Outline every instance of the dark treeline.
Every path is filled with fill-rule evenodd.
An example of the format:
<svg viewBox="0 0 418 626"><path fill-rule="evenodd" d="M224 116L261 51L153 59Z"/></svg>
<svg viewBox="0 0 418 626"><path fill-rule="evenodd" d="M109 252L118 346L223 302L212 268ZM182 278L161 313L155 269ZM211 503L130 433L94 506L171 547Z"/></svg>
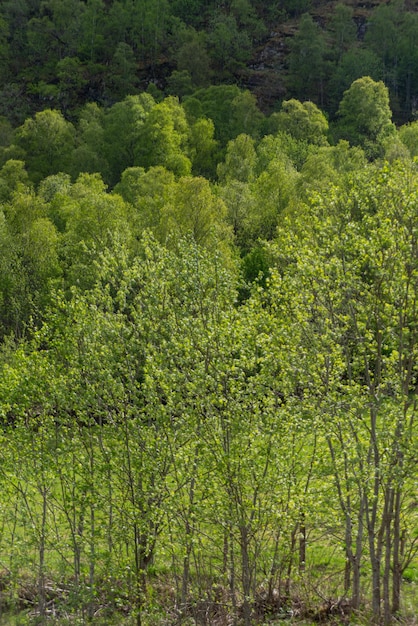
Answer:
<svg viewBox="0 0 418 626"><path fill-rule="evenodd" d="M93 101L108 106L139 89L148 89L154 97L190 95L196 89L223 82L238 83L242 86L261 83L257 93L263 108L274 108L275 99L312 100L334 117L344 91L357 78L368 74L375 80L383 80L389 89L395 120L401 123L412 120L416 108L418 92L418 61L417 54L418 18L412 3L397 1L372 5L367 9L355 2L325 4L309 0L283 0L279 2L236 0L222 2L193 0L33 0L5 1L0 6L0 113L17 126L35 112L46 107L58 108L71 117L84 103ZM276 51L272 61L268 61L270 48Z"/></svg>

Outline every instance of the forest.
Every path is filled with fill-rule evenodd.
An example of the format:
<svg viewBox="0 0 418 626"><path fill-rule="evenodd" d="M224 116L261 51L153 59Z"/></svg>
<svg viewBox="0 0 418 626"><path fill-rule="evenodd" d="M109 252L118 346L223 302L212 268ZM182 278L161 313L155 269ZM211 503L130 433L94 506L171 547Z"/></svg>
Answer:
<svg viewBox="0 0 418 626"><path fill-rule="evenodd" d="M418 95L418 17L413 3L329 4L299 0L275 2L175 0L5 0L0 7L0 587L0 624L9 626L90 624L135 626L374 625L415 625L418 612L418 122L415 115ZM256 59L266 54L273 32L288 32L283 59L253 86Z"/></svg>

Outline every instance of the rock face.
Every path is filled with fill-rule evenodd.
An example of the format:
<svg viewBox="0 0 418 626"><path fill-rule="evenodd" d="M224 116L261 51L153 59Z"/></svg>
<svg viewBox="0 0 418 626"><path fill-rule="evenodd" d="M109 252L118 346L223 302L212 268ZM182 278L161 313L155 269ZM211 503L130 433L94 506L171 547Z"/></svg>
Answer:
<svg viewBox="0 0 418 626"><path fill-rule="evenodd" d="M241 72L240 79L241 84L256 95L260 108L267 112L275 109L276 102L283 100L286 96L286 89L285 82L287 71L287 59L289 51L289 41L297 29L297 21L293 24L285 23L271 31L266 39L255 51L253 58L246 68Z"/></svg>

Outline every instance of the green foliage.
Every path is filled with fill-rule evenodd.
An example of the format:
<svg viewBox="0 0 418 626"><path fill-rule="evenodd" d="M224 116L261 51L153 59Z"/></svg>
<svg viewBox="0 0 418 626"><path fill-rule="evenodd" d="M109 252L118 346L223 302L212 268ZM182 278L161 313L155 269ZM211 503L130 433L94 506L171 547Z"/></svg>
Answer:
<svg viewBox="0 0 418 626"><path fill-rule="evenodd" d="M106 113L103 123L104 132L103 137L104 156L109 164L110 170L109 182L114 185L119 181L122 173L126 168L134 165L142 126L155 105L154 99L147 93L133 96L127 96L124 100L113 105Z"/></svg>
<svg viewBox="0 0 418 626"><path fill-rule="evenodd" d="M320 28L309 13L305 13L300 20L298 32L295 35L291 43L291 51L289 57L289 72L288 85L297 98L306 100L310 99L321 102L323 98L324 90L324 82L327 72L327 68L325 56L326 46L324 35Z"/></svg>
<svg viewBox="0 0 418 626"><path fill-rule="evenodd" d="M187 155L190 135L190 131L186 115L178 100L173 97L168 97L162 102L155 105L142 126L138 132L137 144L134 149L134 164L145 167L161 165L172 171L178 176L183 176L191 173L191 161Z"/></svg>
<svg viewBox="0 0 418 626"><path fill-rule="evenodd" d="M99 107L96 103L91 103L83 107L78 116L77 135L77 144L71 155L71 164L69 171L75 179L80 173L101 173L104 179L108 180L110 175L109 171L110 167L105 156L106 152L106 141L111 140L116 133L112 132L112 121L107 128L107 135L105 132L105 111ZM121 122L120 133L126 132L124 125L125 119ZM111 159L112 163L117 163L115 158Z"/></svg>
<svg viewBox="0 0 418 626"><path fill-rule="evenodd" d="M226 146L227 142L243 131L232 127L231 121L234 115L233 102L240 98L241 90L235 85L220 85L218 86L212 86L205 89L201 89L194 93L190 99L185 99L184 105L186 111L197 117L205 116L213 120L215 127L215 138L220 142L222 147ZM251 109L247 111L246 119L251 123L251 114L253 111L253 102L251 102Z"/></svg>
<svg viewBox="0 0 418 626"><path fill-rule="evenodd" d="M394 126L391 120L392 116L389 104L389 93L383 82L375 82L369 77L363 77L353 82L350 88L345 92L338 111L339 120L337 129L340 135L354 145L359 145L365 149L369 157L378 156L384 139L394 133Z"/></svg>
<svg viewBox="0 0 418 626"><path fill-rule="evenodd" d="M401 605L403 577L415 586L417 516L415 507L417 350L416 341L417 264L416 227L418 205L415 122L394 129L388 98L399 116L412 111L415 99L417 17L395 4L375 8L365 40L357 40L350 7L340 5L317 24L309 14L279 28L288 34L299 28L290 45L287 88L280 110L263 116L254 94L237 86L257 83L259 68L248 74L245 65L266 32L261 18L297 16L308 8L303 2L103 0L4 2L0 9L0 107L19 127L0 119L0 492L0 588L12 607L29 596L34 619L47 624L50 612L74 622L92 622L98 614L137 624L198 621L251 624L288 615L294 608L321 620L328 609L316 598L348 598L353 609L373 614L373 622L389 624L394 614L407 617L408 594ZM210 85L226 77L232 84Z"/></svg>
<svg viewBox="0 0 418 626"><path fill-rule="evenodd" d="M243 182L247 182L254 178L254 170L256 159L256 153L254 143L251 137L245 134L241 134L235 139L229 142L227 148L225 162L219 164L217 169L218 177L221 182L232 180L237 180Z"/></svg>
<svg viewBox="0 0 418 626"><path fill-rule="evenodd" d="M239 28L236 18L232 15L226 15L219 13L213 19L208 36L208 43L210 55L217 73L223 78L227 78L247 61L249 60L251 53L251 40L247 32Z"/></svg>
<svg viewBox="0 0 418 626"><path fill-rule="evenodd" d="M218 156L218 143L214 137L215 133L215 127L212 119L203 118L199 118L190 126L189 153L192 163L192 170L193 174L200 175L210 179L215 177L215 167Z"/></svg>
<svg viewBox="0 0 418 626"><path fill-rule="evenodd" d="M303 140L316 145L327 145L327 140L328 122L322 111L313 102L306 102L302 103L294 99L283 102L280 112L272 114L270 123L274 124L278 132L286 132L297 140Z"/></svg>
<svg viewBox="0 0 418 626"><path fill-rule="evenodd" d="M25 168L25 163L22 161L12 159L7 161L0 170L0 199L3 203L11 200L14 192L17 191L19 186L23 186L29 187L30 185L28 174Z"/></svg>
<svg viewBox="0 0 418 626"><path fill-rule="evenodd" d="M332 17L328 25L328 29L331 33L332 37L332 44L333 52L336 58L337 62L340 62L343 54L345 52L356 42L356 26L353 17L353 12L352 8L344 4L337 4Z"/></svg>
<svg viewBox="0 0 418 626"><path fill-rule="evenodd" d="M211 75L210 64L210 59L207 48L207 43L205 35L202 31L198 32L192 28L188 28L178 34L178 48L176 54L177 67L180 72L188 71L193 89L207 87Z"/></svg>
<svg viewBox="0 0 418 626"><path fill-rule="evenodd" d="M411 157L415 157L418 156L418 122L413 122L402 126L399 130L399 137L401 141L407 148Z"/></svg>
<svg viewBox="0 0 418 626"><path fill-rule="evenodd" d="M345 91L349 88L354 81L365 76L370 76L373 80L378 81L382 79L384 75L383 67L381 61L374 51L359 47L354 47L343 53L338 65L330 78L328 89L333 114L336 111Z"/></svg>
<svg viewBox="0 0 418 626"><path fill-rule="evenodd" d="M136 62L134 53L131 46L123 42L119 42L117 46L110 65L109 88L110 94L117 100L121 100L126 96L135 92L137 83L136 70Z"/></svg>
<svg viewBox="0 0 418 626"><path fill-rule="evenodd" d="M15 137L16 145L24 151L26 164L30 178L34 183L38 183L47 176L68 169L75 144L75 130L72 124L64 119L63 115L58 111L48 109L36 114L34 118L27 119L23 125L16 130Z"/></svg>

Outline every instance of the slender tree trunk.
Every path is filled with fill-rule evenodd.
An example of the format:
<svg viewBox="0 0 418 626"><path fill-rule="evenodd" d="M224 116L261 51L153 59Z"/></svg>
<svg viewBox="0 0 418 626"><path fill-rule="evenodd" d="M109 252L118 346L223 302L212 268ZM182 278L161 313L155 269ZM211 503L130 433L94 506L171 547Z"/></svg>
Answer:
<svg viewBox="0 0 418 626"><path fill-rule="evenodd" d="M303 511L301 514L299 526L299 572L302 573L305 571L306 563L306 533L305 518L305 514Z"/></svg>
<svg viewBox="0 0 418 626"><path fill-rule="evenodd" d="M401 501L401 493L399 488L396 488L393 517L393 537L392 570L393 574L392 591L392 614L395 615L399 612L400 608L401 586L402 575L401 556L401 540L400 523Z"/></svg>
<svg viewBox="0 0 418 626"><path fill-rule="evenodd" d="M354 567L355 563L355 557L352 550L352 524L351 515L346 511L345 520L345 548L346 556L344 576L344 594L347 595L351 587L351 581L352 571Z"/></svg>
<svg viewBox="0 0 418 626"><path fill-rule="evenodd" d="M244 600L243 598L243 610L244 626L251 626L251 591L251 574L250 563L249 548L248 529L246 525L242 525L240 529L241 549L242 582Z"/></svg>
<svg viewBox="0 0 418 626"><path fill-rule="evenodd" d="M40 489L42 500L42 511L40 535L39 548L39 569L38 592L38 610L41 618L45 616L46 607L45 586L45 555L46 533L47 503L47 490L45 486Z"/></svg>
<svg viewBox="0 0 418 626"><path fill-rule="evenodd" d="M376 624L380 623L381 609L381 558L383 538L382 533L383 529L382 525L377 533L377 518L379 497L381 488L380 481L380 457L377 438L377 410L374 404L374 388L369 379L369 386L371 390L372 405L370 409L370 442L368 462L372 464L373 470L373 491L372 498L366 500L366 511L371 569L372 569L372 604L373 618ZM380 376L376 375L376 380L380 380Z"/></svg>
<svg viewBox="0 0 418 626"><path fill-rule="evenodd" d="M361 598L361 564L363 545L364 521L365 498L362 495L358 515L358 525L356 541L356 550L353 559L353 572L352 595L352 605L355 611L360 608Z"/></svg>
<svg viewBox="0 0 418 626"><path fill-rule="evenodd" d="M135 522L133 526L134 536L135 566L135 595L134 602L136 613L136 626L141 626L142 622L143 589L142 586L141 565L140 550L140 533L138 527Z"/></svg>
<svg viewBox="0 0 418 626"><path fill-rule="evenodd" d="M232 528L232 524L230 524L229 529L229 560L230 564L229 579L229 583L231 599L234 617L234 624L236 617L237 613L236 590L236 576L235 565L234 544L234 540ZM232 516L232 510L231 513Z"/></svg>
<svg viewBox="0 0 418 626"><path fill-rule="evenodd" d="M299 528L298 523L293 529L290 539L290 551L288 559L288 563L286 575L285 590L285 594L288 598L290 595L291 578L293 566L295 551L296 553L296 543L297 535Z"/></svg>
<svg viewBox="0 0 418 626"><path fill-rule="evenodd" d="M391 572L392 542L392 523L394 500L394 492L392 487L388 486L386 490L386 501L384 521L385 531L385 554L383 580L383 595L384 617L384 622L385 626L389 626L391 622L391 596L390 592Z"/></svg>

